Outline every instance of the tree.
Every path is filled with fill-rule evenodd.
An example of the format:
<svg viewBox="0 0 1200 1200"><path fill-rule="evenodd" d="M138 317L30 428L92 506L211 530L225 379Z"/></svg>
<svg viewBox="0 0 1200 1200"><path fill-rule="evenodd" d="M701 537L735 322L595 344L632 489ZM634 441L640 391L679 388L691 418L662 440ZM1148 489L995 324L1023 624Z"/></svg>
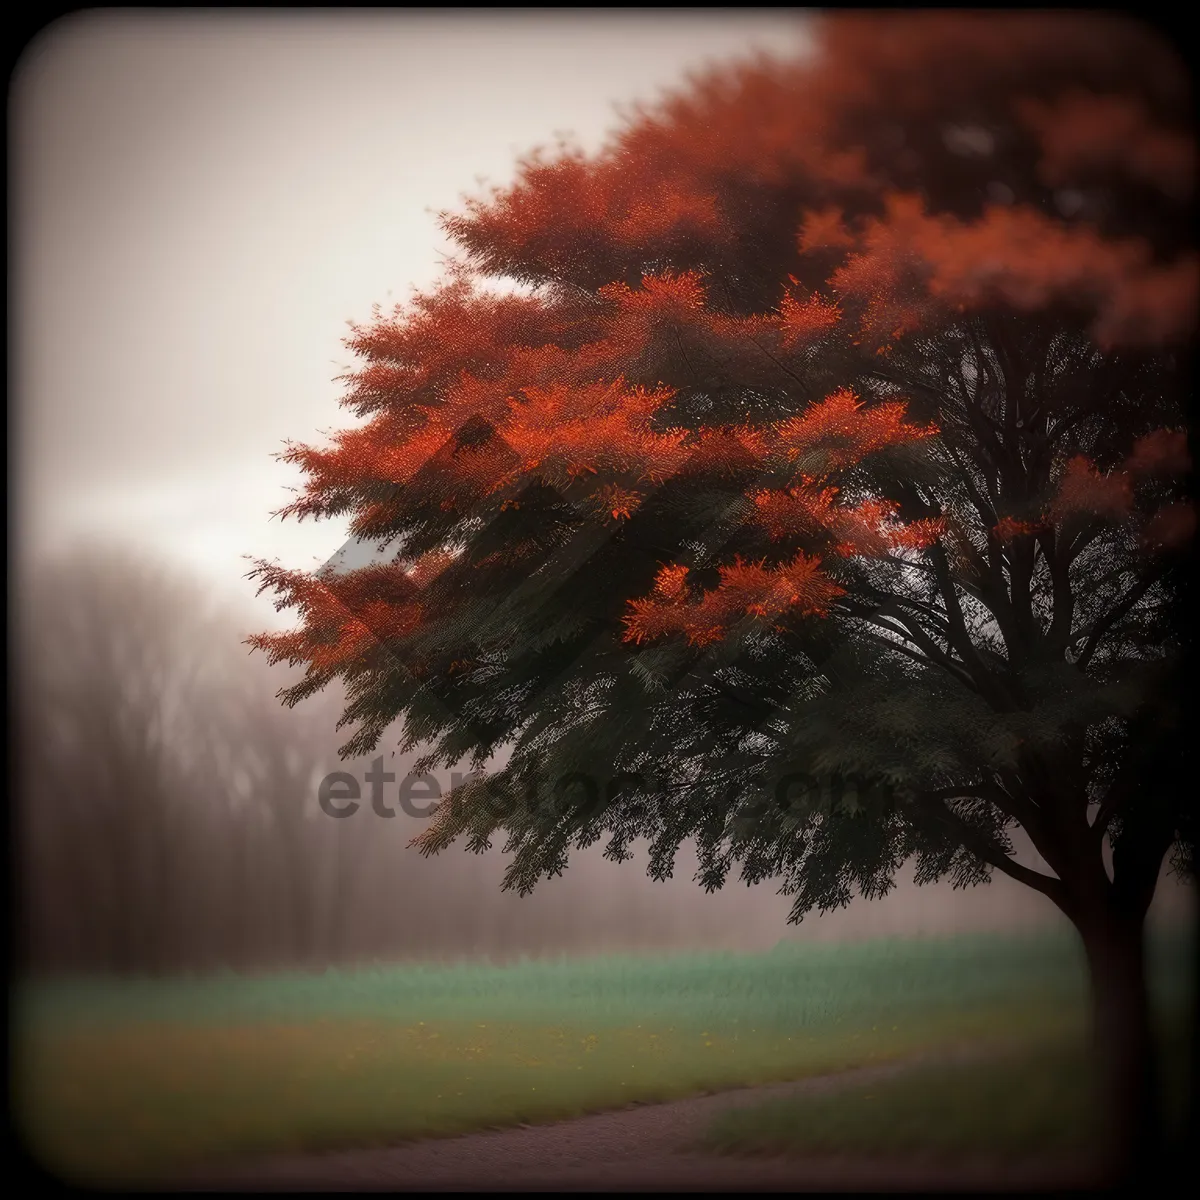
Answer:
<svg viewBox="0 0 1200 1200"><path fill-rule="evenodd" d="M175 952L180 898L171 883L182 867L190 781L178 758L202 687L203 658L188 649L212 634L212 626L187 581L120 547L92 548L35 565L21 591L22 635L18 644L18 780L27 908L34 960L50 950L75 967L152 971L165 970Z"/></svg>
<svg viewBox="0 0 1200 1200"><path fill-rule="evenodd" d="M21 637L17 642L17 825L21 843L24 967L144 973L275 959L306 963L322 951L329 959L344 953L342 937L357 864L353 859L368 843L368 829L346 837L323 821L305 820L316 799L318 781L336 762L336 695L301 716L282 713L273 696L280 680L238 645L246 625L223 606L205 606L201 582L120 544L91 544L30 565L19 595ZM332 850L342 852L329 887L323 885ZM326 913L333 929L319 928ZM271 924L286 926L281 939Z"/></svg>
<svg viewBox="0 0 1200 1200"><path fill-rule="evenodd" d="M515 183L442 218L463 252L441 287L351 330L346 406L365 421L322 447L288 445L307 482L285 516L352 517L352 533L391 549L393 560L339 575L258 563L260 583L301 615L295 631L254 639L273 658L306 667L287 704L344 679L350 755L368 752L396 718L430 764L481 763L510 746L505 767L458 790L419 841L429 854L464 836L475 850L506 833L507 885L525 892L599 837L618 860L637 836L651 839L651 873L665 878L683 840L697 839L704 887L719 888L738 862L747 882L775 877L795 899L791 918L887 891L899 864L915 856L919 878L977 885L999 870L1046 894L1077 927L1087 954L1113 1169L1129 1173L1153 1156L1160 1137L1144 963L1144 918L1165 857L1194 872L1195 809L1172 783L1187 746L1178 704L1183 560L1195 528L1183 407L1200 273L1190 228L1196 157L1185 69L1148 28L1108 14L905 14L821 17L813 56L716 68L630 120L595 158L567 146L525 160ZM1016 861L1009 832L1021 826L1049 870ZM842 778L855 790L827 788L794 797L791 783Z"/></svg>

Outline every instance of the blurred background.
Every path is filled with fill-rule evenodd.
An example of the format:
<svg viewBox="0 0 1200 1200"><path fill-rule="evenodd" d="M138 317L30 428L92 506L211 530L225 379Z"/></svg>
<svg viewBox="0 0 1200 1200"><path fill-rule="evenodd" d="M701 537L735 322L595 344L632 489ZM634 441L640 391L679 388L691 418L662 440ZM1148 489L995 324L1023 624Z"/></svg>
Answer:
<svg viewBox="0 0 1200 1200"><path fill-rule="evenodd" d="M346 528L271 520L298 479L271 458L287 437L306 442L354 420L337 406L345 324L436 280L449 249L433 217L488 181L505 183L518 156L567 134L594 150L619 118L618 103L649 99L710 59L805 45L805 18L793 14L562 16L312 14L311 18L90 11L52 24L25 50L10 91L13 253L16 745L15 837L20 959L34 973L165 973L417 959L490 958L707 947L758 950L788 938L825 940L1027 927L1059 920L1049 902L1004 878L970 892L914 887L905 871L891 896L786 927L787 902L767 885L703 894L685 854L668 884L647 880L644 857L616 867L595 848L527 899L499 892L504 857L455 849L428 860L405 848L420 819L377 817L366 804L350 819L332 820L317 808L318 781L339 768L362 778L369 764L338 761L340 698L334 692L287 711L274 697L289 677L246 651L245 635L288 621L255 596L246 555L312 567L344 551ZM1192 904L1191 894L1166 878L1153 917L1172 921ZM384 766L402 778L408 765L383 744Z"/></svg>

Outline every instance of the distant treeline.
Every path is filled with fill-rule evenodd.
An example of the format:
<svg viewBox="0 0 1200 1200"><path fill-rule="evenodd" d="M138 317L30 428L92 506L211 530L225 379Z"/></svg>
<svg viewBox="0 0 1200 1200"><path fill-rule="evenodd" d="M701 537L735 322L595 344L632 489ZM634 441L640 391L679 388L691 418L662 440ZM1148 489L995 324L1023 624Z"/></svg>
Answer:
<svg viewBox="0 0 1200 1200"><path fill-rule="evenodd" d="M274 696L289 677L248 652L242 640L257 618L211 602L195 580L119 548L93 547L27 571L17 597L15 865L19 882L18 943L25 968L38 972L167 973L218 968L324 964L374 959L493 957L698 945L763 946L785 935L786 901L764 888L706 896L692 883L689 863L667 884L653 884L636 864L612 865L593 847L567 873L524 898L501 892L502 848L478 857L457 847L430 860L405 847L422 823L397 804L399 782L386 785L391 818L378 816L368 802L350 819L332 819L317 804L322 779L337 770L365 780L371 764L338 759L340 694L322 695L289 711ZM403 781L412 764L381 745L384 769Z"/></svg>

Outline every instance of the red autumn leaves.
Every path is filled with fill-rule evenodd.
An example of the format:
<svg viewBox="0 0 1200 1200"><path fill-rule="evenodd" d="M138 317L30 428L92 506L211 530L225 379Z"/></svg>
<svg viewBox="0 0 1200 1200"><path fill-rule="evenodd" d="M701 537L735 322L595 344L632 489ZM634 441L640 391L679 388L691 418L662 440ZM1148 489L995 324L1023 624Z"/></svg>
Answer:
<svg viewBox="0 0 1200 1200"><path fill-rule="evenodd" d="M1142 100L1125 95L1102 95L1074 88L1053 104L1029 100L1018 108L1022 119L1039 134L1043 153L1039 170L1044 181L1053 186L1119 173L1150 184L1185 202L1195 186L1196 152L1194 141L1181 133L1159 128Z"/></svg>
<svg viewBox="0 0 1200 1200"><path fill-rule="evenodd" d="M1139 438L1125 460L1107 473L1082 454L1067 461L1059 478L1055 494L1045 513L1035 520L1022 520L1010 516L1002 518L991 531L1004 543L1053 528L1075 528L1094 520L1114 522L1134 521L1141 525L1142 544L1149 549L1175 549L1189 542L1197 524L1193 507L1187 502L1172 500L1140 520L1136 512L1136 488L1139 483L1185 475L1192 465L1184 430L1157 429Z"/></svg>
<svg viewBox="0 0 1200 1200"><path fill-rule="evenodd" d="M938 534L937 522L902 523L884 500L843 503L832 478L876 451L927 438L936 431L906 422L903 402L864 403L844 388L796 416L772 423L689 428L670 417L676 388L634 385L616 371L637 370L664 340L708 338L724 347L737 379L739 361L779 371L765 344L784 356L836 330L837 309L818 300L796 301L789 291L777 312L736 319L710 309L698 273L646 276L638 290L619 285L602 288L603 316L571 323L566 312L525 300L474 296L456 285L422 303L408 321L382 321L350 339L373 360L353 377L348 403L374 415L366 425L340 435L331 449L292 448L287 455L306 469L309 487L289 511L302 516L332 510L348 489L395 489L395 497L359 507L353 527L358 536L384 536L399 512L425 508L465 517L499 513L533 483L554 487L597 522L630 520L648 495L673 480L734 473L783 476L787 485L749 495L744 519L778 541L797 535L831 555L878 555L927 544ZM797 551L791 560L774 567L739 561L721 569L719 586L708 596L669 602L659 593L631 605L626 637L635 641L679 632L698 642L709 641L740 615L779 619L786 611L822 615L841 590L820 571L820 558ZM353 660L364 652L373 628L379 637L404 636L430 617L418 600L422 584L437 577L424 562L388 589L389 567L370 577L370 596L357 575L314 582L277 571L270 583L305 601L316 665ZM457 444L458 430L483 419L486 434L473 444ZM797 337L797 313L817 314L807 338ZM549 340L565 333L593 339L567 349ZM455 371L446 349L457 342L466 365ZM391 389L391 403L381 404L381 389ZM355 614L338 624L338 609Z"/></svg>
<svg viewBox="0 0 1200 1200"><path fill-rule="evenodd" d="M567 307L530 299L473 294L456 284L422 301L417 313L356 331L350 342L370 361L351 377L347 405L372 416L367 425L339 434L331 448L291 447L284 457L302 466L309 480L304 495L286 510L290 516L322 515L349 489L405 490L404 508L423 503L448 512L481 512L503 503L536 479L609 516L631 516L646 491L681 473L752 466L768 455L798 456L821 450L831 471L881 447L916 436L903 422L903 405L889 402L860 415L856 398L844 390L775 429L733 425L692 430L663 417L678 389L647 380L679 375L684 359L710 383L744 383L747 378L787 382L787 363L836 330L838 310L818 300L799 301L786 289L778 311L738 318L711 308L699 273L646 275L637 289L617 284L600 289L603 308L576 315ZM382 533L395 515L383 500L358 511L353 532L364 537ZM459 432L474 423L491 433L474 447L457 444ZM808 329L800 337L797 313L806 315Z"/></svg>
<svg viewBox="0 0 1200 1200"><path fill-rule="evenodd" d="M305 466L310 486L290 510L301 515L332 508L347 489L394 485L397 499L360 506L353 528L360 536L384 535L398 515L426 504L451 515L502 511L533 481L555 487L598 521L628 521L655 488L689 475L765 472L787 478L786 485L749 492L743 520L795 554L776 566L738 560L719 569L719 583L707 593L685 586L686 569L666 567L651 595L631 600L623 636L636 643L679 634L698 646L726 635L739 620L825 614L843 590L821 570L822 557L884 557L929 546L946 531L940 518L903 522L894 503L876 496L846 501L836 479L878 451L930 438L937 430L908 423L903 401L864 402L844 387L794 417L764 425L724 425L691 429L670 422L676 388L639 386L607 373L638 368L665 341L711 338L727 352L723 370L747 361L762 369L764 338L783 356L839 332L840 310L819 298L798 299L790 288L776 312L737 319L711 310L698 273L645 276L639 289L616 284L601 290L605 313L578 318L532 299L479 296L456 284L424 302L407 321L381 322L351 339L373 360L352 378L349 403L375 415L366 426L341 434L332 450L292 449L288 455ZM451 560L436 550L399 581L391 567L369 577L313 581L281 571L272 581L304 600L315 667L357 660L376 639L405 636L438 613L424 611L417 597ZM1047 515L1035 522L1006 517L994 529L1002 541L1083 516L1119 520L1130 514L1137 479L1184 471L1189 462L1184 434L1160 429L1142 438L1122 468L1104 474L1083 457L1068 462ZM1144 529L1149 544L1173 545L1190 535L1191 508L1175 504L1154 515ZM455 445L458 429L483 417L487 433L476 445Z"/></svg>
<svg viewBox="0 0 1200 1200"><path fill-rule="evenodd" d="M1190 241L1132 219L1150 203L1187 203L1195 185L1194 138L1180 120L1178 65L1148 38L1098 15L904 13L832 16L818 21L820 53L787 62L758 61L714 71L628 124L600 155L532 156L514 182L443 221L466 257L446 285L353 331L347 343L362 362L346 379L345 405L366 421L324 448L292 446L284 457L302 467L307 484L286 515L352 517L351 534L383 541L416 529L431 555L364 576L310 578L272 568L266 584L299 604L307 630L271 640L276 652L326 668L362 660L372 632L399 639L449 617L455 602L445 588L425 608L421 598L452 562L441 549L519 507L531 486L553 489L573 506L579 520L611 532L636 519L657 490L746 481L739 519L757 554L724 562L706 580L668 561L648 594L627 596L623 637L636 642L678 635L704 645L744 622L827 614L842 592L827 573L839 559L905 556L954 533L942 519L902 520L898 506L866 483L872 455L935 437L935 428L910 421L898 396L837 387L915 340L932 339L967 316L1015 315L1086 331L1101 350L1154 351L1189 339L1196 323L1200 270ZM1182 502L1150 504L1154 480L1187 471L1186 438L1164 428L1145 435L1125 461L1108 470L1081 456L1055 466L1042 508L1008 513L992 529L1002 545L1047 529L1136 522L1147 548L1169 548L1190 538L1195 514ZM755 394L793 397L791 418L680 415L681 399ZM532 561L538 535L522 529L472 569ZM495 296L473 282L492 275L538 285L535 294ZM1088 207L1088 188L1107 189L1110 213ZM1058 188L1077 192L1078 212L1059 205Z"/></svg>
<svg viewBox="0 0 1200 1200"><path fill-rule="evenodd" d="M720 582L716 588L691 597L686 590L687 567L679 566L663 567L650 596L632 601L626 620L626 640L640 643L683 633L692 645L701 646L723 639L737 622L757 618L777 619L787 613L825 616L831 602L845 591L821 572L819 561L800 552L791 562L769 571L760 563L747 563L740 560L719 568Z"/></svg>
<svg viewBox="0 0 1200 1200"><path fill-rule="evenodd" d="M930 438L937 430L906 423L904 404L893 402L866 406L844 388L799 416L764 428L736 431L734 435L756 464L786 474L790 466L795 476L786 487L754 491L743 516L747 525L760 527L775 541L801 539L831 555L877 557L908 548L920 548L936 540L943 526L936 520L901 522L895 504L877 498L849 504L839 502L839 488L827 482L840 470L853 465L877 450ZM773 567L740 559L719 568L716 588L690 596L685 586L687 569L678 565L664 567L650 596L633 601L626 622L626 640L641 642L681 633L694 645L703 645L725 636L733 625L747 617L776 621L786 614L824 616L843 590L821 570L821 557L798 550L793 558ZM817 460L817 477L795 470L800 459Z"/></svg>
<svg viewBox="0 0 1200 1200"><path fill-rule="evenodd" d="M816 22L818 53L786 61L757 60L713 71L618 133L610 147L592 159L577 153L525 162L515 185L447 219L446 227L481 269L527 279L566 278L590 288L627 276L628 263L671 262L679 268L735 273L760 254L780 260L795 244L798 223L806 284L853 310L864 341L880 347L947 314L998 306L1039 313L1055 306L1085 315L1104 347L1157 347L1188 338L1197 323L1200 262L1179 236L1142 228L1149 204L1187 206L1194 195L1196 169L1189 82L1179 60L1145 28L1103 14L937 13L835 15Z"/></svg>
<svg viewBox="0 0 1200 1200"><path fill-rule="evenodd" d="M834 292L857 307L862 339L879 346L957 315L1000 307L1025 312L1046 312L1061 308L1091 313L1093 337L1103 348L1172 344L1189 337L1197 322L1197 298L1200 293L1200 260L1189 254L1169 264L1157 263L1147 243L1135 238L1109 239L1085 225L1066 225L1028 206L991 204L974 220L926 212L920 197L894 192L886 197L886 215L844 224L834 212L824 211L804 223L797 243L803 253L828 255L833 251L841 261L829 280Z"/></svg>
<svg viewBox="0 0 1200 1200"><path fill-rule="evenodd" d="M1127 459L1116 469L1104 474L1085 458L1077 457L1068 463L1050 514L1060 523L1092 517L1119 521L1133 516L1136 483L1141 481L1183 475L1191 466L1186 434L1178 430L1158 429L1139 439ZM1143 545L1152 550L1172 550L1184 546L1192 537L1196 524L1195 510L1189 502L1174 501L1165 504L1146 519L1140 532Z"/></svg>

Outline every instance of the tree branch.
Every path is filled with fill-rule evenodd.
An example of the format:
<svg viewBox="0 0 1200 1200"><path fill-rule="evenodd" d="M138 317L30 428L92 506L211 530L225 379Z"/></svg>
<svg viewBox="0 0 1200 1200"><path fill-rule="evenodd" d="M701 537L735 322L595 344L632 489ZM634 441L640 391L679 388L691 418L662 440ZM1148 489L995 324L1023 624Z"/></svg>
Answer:
<svg viewBox="0 0 1200 1200"><path fill-rule="evenodd" d="M880 616L892 616L899 622L904 631L901 635L920 648L926 655L926 661L945 670L973 691L978 691L978 685L967 669L944 652L920 626L911 623L909 615L905 613L893 602L874 609L861 605L856 613L850 605L845 606L855 615L893 633L900 633L895 627L880 621Z"/></svg>
<svg viewBox="0 0 1200 1200"><path fill-rule="evenodd" d="M997 678L982 661L968 631L949 568L945 552L940 546L933 546L930 551L938 576L941 591L952 633L950 644L958 653L966 668L971 674L981 695L990 692L994 702L999 702L1005 710L1010 707L1010 698L1004 694L1005 689Z"/></svg>
<svg viewBox="0 0 1200 1200"><path fill-rule="evenodd" d="M1045 895L1061 908L1067 899L1064 886L1060 880L1019 864L977 829L951 811L945 804L945 799L971 796L970 789L947 789L919 794L918 799L930 814L957 834L964 847L976 856L1015 880Z"/></svg>
<svg viewBox="0 0 1200 1200"><path fill-rule="evenodd" d="M1076 664L1081 671L1085 669L1100 642L1116 623L1128 613L1161 578L1164 572L1161 567L1154 571L1129 592L1108 614L1093 624L1089 630L1072 640L1078 640L1079 636L1088 637L1087 643L1081 652Z"/></svg>

